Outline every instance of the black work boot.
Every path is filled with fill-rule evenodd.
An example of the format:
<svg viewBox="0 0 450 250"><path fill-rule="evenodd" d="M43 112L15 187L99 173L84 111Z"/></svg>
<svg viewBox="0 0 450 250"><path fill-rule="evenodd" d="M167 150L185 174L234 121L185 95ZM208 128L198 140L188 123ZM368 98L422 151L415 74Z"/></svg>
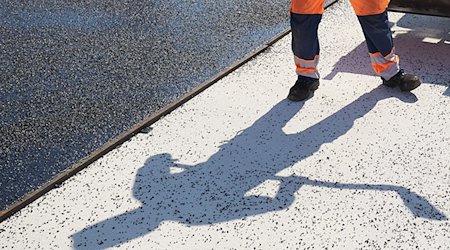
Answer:
<svg viewBox="0 0 450 250"><path fill-rule="evenodd" d="M310 94L310 91L314 91L318 89L319 85L319 79L312 78L299 75L297 80L294 86L292 86L289 92L289 94L287 98L292 101L300 101L304 100L308 98Z"/></svg>
<svg viewBox="0 0 450 250"><path fill-rule="evenodd" d="M415 75L409 74L405 74L403 69L401 69L398 73L388 80L386 80L382 78L383 82L383 85L393 88L399 86L402 92L403 91L410 91L416 88L422 84L421 80Z"/></svg>

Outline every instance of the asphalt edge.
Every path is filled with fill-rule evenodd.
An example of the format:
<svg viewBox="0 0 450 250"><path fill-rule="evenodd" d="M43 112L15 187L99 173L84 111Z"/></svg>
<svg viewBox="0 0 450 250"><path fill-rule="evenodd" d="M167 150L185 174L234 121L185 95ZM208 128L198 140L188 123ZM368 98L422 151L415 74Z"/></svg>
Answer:
<svg viewBox="0 0 450 250"><path fill-rule="evenodd" d="M275 43L285 37L292 31L289 28L281 32L271 39L265 42L259 47L234 63L190 91L177 100L167 105L152 115L133 126L128 130L113 138L99 148L95 150L88 156L63 171L44 184L36 190L29 193L17 201L0 212L0 223L7 219L51 190L60 186L65 181L87 167L91 164L130 139L134 136L160 119L184 104L214 84L231 73L257 56L266 50ZM324 7L325 9L331 6L340 0L334 0Z"/></svg>

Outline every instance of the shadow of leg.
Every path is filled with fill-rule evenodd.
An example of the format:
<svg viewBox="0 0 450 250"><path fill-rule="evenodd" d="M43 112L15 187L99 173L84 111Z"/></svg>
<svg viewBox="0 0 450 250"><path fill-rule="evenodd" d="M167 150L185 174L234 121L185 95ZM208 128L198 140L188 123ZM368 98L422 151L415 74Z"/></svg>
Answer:
<svg viewBox="0 0 450 250"><path fill-rule="evenodd" d="M152 231L160 224L159 220L153 218L149 218L150 214L146 212L146 210L142 208L138 208L129 212L111 218L86 228L72 236L74 249L104 249L122 244L128 241L146 234Z"/></svg>

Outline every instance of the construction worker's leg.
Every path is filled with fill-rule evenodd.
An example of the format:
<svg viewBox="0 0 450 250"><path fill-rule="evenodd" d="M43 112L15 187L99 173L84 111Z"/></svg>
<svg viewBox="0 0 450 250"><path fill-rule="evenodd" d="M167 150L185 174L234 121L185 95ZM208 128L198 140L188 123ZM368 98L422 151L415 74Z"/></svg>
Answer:
<svg viewBox="0 0 450 250"><path fill-rule="evenodd" d="M398 73L400 69L399 66L399 58L395 53L395 49L393 43L392 34L389 25L387 10L386 10L390 0L350 0L360 23L366 40L371 60L373 70L384 79L388 80Z"/></svg>
<svg viewBox="0 0 450 250"><path fill-rule="evenodd" d="M312 91L316 90L319 85L319 74L317 70L317 67L319 59L319 44L317 30L322 17L324 0L291 0L291 16L292 46L296 68L296 72L298 76L297 80L293 87L290 90L287 98L292 101L301 101L307 99Z"/></svg>
<svg viewBox="0 0 450 250"><path fill-rule="evenodd" d="M296 67L296 71L297 75L302 75L304 76L318 79L319 75L317 68L320 50L317 31L321 18L321 14L296 14L292 13L291 16L292 40L292 48L294 55L294 59Z"/></svg>
<svg viewBox="0 0 450 250"><path fill-rule="evenodd" d="M390 0L350 0L363 30L371 59L373 70L382 77L383 84L390 87L399 87L403 91L410 91L421 85L421 81L416 75L410 74L406 74L399 66L399 58L395 53L395 49L393 43L392 34L389 25L387 10L388 5Z"/></svg>
<svg viewBox="0 0 450 250"><path fill-rule="evenodd" d="M392 34L390 29L386 11L380 14L367 16L358 16L359 21L363 29L371 60L372 67L376 74L380 75L384 79L388 80L399 72L399 57L395 53L395 48L393 44Z"/></svg>
<svg viewBox="0 0 450 250"><path fill-rule="evenodd" d="M319 59L319 44L317 30L322 17L324 0L291 0L291 19L292 41L292 51L293 49L297 75L318 79L319 75L317 70L317 66Z"/></svg>

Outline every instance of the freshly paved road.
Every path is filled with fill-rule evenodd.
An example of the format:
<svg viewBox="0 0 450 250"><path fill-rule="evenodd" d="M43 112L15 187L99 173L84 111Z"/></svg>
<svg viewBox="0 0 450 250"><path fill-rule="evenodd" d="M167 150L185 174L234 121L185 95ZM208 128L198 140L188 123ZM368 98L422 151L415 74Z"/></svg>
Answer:
<svg viewBox="0 0 450 250"><path fill-rule="evenodd" d="M322 49L319 69L322 75L320 87L308 101L294 103L286 100L286 93L296 78L293 70L289 36L282 39L258 56L152 125L152 130L146 134L140 133L6 220L0 223L0 249L106 249L110 247L125 249L399 249L447 249L450 244L450 128L449 71L442 70L450 61L450 32L447 19L394 13L390 16L402 67L409 72L416 72L425 83L410 94L382 86L380 77L373 76L362 30L354 28L358 22L348 1L341 1L331 7L323 18L319 32Z"/></svg>
<svg viewBox="0 0 450 250"><path fill-rule="evenodd" d="M53 176L79 160L115 136L179 97L257 47L262 43L288 27L288 0L250 0L246 1L230 0L215 1L199 0L153 0L135 1L101 0L79 1L60 0L23 2L0 0L0 210L4 208L25 194L47 181Z"/></svg>

